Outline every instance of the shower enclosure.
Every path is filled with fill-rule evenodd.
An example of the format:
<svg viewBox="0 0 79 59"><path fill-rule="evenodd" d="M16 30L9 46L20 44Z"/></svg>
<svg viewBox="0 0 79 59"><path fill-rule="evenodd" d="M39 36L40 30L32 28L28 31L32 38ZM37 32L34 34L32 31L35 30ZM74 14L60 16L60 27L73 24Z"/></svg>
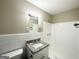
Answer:
<svg viewBox="0 0 79 59"><path fill-rule="evenodd" d="M50 24L51 25L50 28L49 27L48 25L48 27L46 26L45 25L46 29L47 30L43 30L48 32L44 33L45 34L44 38L45 36L45 41L47 41L50 45L51 47L49 49L49 55L51 59L78 59L79 57L78 58L79 54L79 21L74 21L70 22L62 22L58 23ZM47 37L47 33L51 33L51 37L50 39L48 35ZM49 30L51 28L53 29L51 31Z"/></svg>

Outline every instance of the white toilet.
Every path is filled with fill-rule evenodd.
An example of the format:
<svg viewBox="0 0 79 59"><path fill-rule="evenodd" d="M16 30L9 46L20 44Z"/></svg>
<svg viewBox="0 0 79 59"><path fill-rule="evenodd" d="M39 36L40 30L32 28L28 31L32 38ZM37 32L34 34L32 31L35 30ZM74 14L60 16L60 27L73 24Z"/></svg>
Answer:
<svg viewBox="0 0 79 59"><path fill-rule="evenodd" d="M14 51L1 55L0 59L20 59L21 57L22 52L23 54L23 49L19 49Z"/></svg>

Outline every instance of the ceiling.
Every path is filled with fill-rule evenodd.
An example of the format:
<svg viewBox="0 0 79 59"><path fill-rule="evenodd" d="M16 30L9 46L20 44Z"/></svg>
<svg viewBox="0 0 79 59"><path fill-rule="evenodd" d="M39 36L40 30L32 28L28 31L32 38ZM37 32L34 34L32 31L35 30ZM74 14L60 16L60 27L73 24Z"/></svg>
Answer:
<svg viewBox="0 0 79 59"><path fill-rule="evenodd" d="M52 15L53 15L63 12L73 9L79 7L79 0L26 0L29 2L33 4L43 10L51 14Z"/></svg>

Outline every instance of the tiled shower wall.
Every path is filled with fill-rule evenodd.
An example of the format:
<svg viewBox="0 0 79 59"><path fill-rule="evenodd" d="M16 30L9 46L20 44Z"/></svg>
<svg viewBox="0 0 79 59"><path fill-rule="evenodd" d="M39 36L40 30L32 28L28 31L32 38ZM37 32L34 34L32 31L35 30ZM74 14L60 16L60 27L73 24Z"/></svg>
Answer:
<svg viewBox="0 0 79 59"><path fill-rule="evenodd" d="M79 46L78 43L78 33L77 28L75 28L74 24L77 23L79 23L78 21L73 21L75 22L64 22L52 24L52 33L53 39L51 40L53 40L52 44L53 42L52 48L54 56L55 54L54 58L57 59L55 58L60 59L79 59L77 57L78 53L77 55L79 49L78 46Z"/></svg>

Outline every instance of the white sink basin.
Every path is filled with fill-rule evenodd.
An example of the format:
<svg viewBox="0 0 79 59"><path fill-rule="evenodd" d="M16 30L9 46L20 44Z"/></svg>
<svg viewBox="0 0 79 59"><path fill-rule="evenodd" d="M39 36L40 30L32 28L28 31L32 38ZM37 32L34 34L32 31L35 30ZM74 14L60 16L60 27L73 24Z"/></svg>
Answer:
<svg viewBox="0 0 79 59"><path fill-rule="evenodd" d="M36 49L44 45L45 44L39 43L35 44L32 46Z"/></svg>

